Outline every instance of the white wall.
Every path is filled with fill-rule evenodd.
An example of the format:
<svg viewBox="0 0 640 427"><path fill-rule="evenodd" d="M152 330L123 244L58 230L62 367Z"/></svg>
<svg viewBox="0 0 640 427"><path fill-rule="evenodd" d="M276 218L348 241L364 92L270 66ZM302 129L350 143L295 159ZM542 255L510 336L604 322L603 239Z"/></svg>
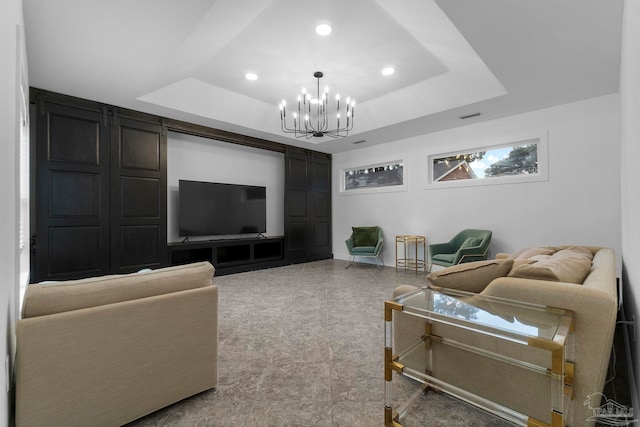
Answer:
<svg viewBox="0 0 640 427"><path fill-rule="evenodd" d="M167 162L168 200L167 236L168 242L176 242L182 240L178 235L178 183L179 179L249 185L266 186L267 208L267 236L284 236L284 154L193 136L170 132L168 138ZM199 240L194 237L189 240Z"/></svg>
<svg viewBox="0 0 640 427"><path fill-rule="evenodd" d="M387 242L383 253L386 265L395 265L394 236L400 234L425 234L430 243L447 241L462 228L480 228L494 231L490 256L537 244L587 244L613 247L620 257L620 129L619 96L614 94L593 99L471 125L333 155L333 225L334 257L344 259L348 256L343 241L350 233L350 227L358 225L381 225ZM426 189L427 155L516 140L548 131L549 163L549 180L545 182L494 185L443 189ZM365 165L387 160L395 160L400 155L405 155L408 191L359 195L340 195L339 188L341 170L349 166Z"/></svg>
<svg viewBox="0 0 640 427"><path fill-rule="evenodd" d="M640 321L640 170L638 163L640 156L640 55L640 2L626 0L624 10L620 95L621 99L622 157L621 179L622 195L622 240L624 301L626 319L630 321L633 315ZM640 339L633 343L635 383L640 385Z"/></svg>
<svg viewBox="0 0 640 427"><path fill-rule="evenodd" d="M26 54L24 43L22 4L21 0L10 0L3 3L0 19L0 95L0 145L1 149L0 162L0 198L3 202L3 208L0 213L0 271L2 282L0 289L0 330L4 331L4 338L0 340L0 426L7 426L12 412L10 394L5 392L5 385L8 380L4 368L5 355L13 355L15 348L15 324L17 317L17 303L20 278L18 229L19 231L19 166L20 118L18 106L19 76L20 67L26 67Z"/></svg>

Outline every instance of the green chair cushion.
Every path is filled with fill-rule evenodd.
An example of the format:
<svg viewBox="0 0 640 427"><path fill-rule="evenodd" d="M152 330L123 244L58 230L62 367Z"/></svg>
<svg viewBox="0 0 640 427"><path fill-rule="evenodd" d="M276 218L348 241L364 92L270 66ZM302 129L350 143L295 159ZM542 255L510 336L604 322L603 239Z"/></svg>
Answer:
<svg viewBox="0 0 640 427"><path fill-rule="evenodd" d="M362 246L376 246L378 239L378 229L377 225L372 227L352 227L353 233L353 241L355 247Z"/></svg>
<svg viewBox="0 0 640 427"><path fill-rule="evenodd" d="M455 253L453 254L438 254L433 256L432 259L433 260L447 263L452 264L454 261L456 255Z"/></svg>
<svg viewBox="0 0 640 427"><path fill-rule="evenodd" d="M366 255L374 255L375 253L375 246L356 246L351 250L351 254L353 255L357 254Z"/></svg>

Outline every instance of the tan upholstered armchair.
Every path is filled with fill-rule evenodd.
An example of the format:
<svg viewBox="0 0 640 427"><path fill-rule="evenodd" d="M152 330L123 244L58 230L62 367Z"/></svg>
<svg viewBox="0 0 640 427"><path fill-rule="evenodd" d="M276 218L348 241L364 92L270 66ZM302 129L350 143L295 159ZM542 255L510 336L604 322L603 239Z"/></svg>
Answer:
<svg viewBox="0 0 640 427"><path fill-rule="evenodd" d="M16 426L115 426L127 423L194 394L215 387L217 383L217 322L218 288L212 284L214 267L205 262L126 275L117 275L54 283L29 285L24 300L22 318L17 323L16 384Z"/></svg>

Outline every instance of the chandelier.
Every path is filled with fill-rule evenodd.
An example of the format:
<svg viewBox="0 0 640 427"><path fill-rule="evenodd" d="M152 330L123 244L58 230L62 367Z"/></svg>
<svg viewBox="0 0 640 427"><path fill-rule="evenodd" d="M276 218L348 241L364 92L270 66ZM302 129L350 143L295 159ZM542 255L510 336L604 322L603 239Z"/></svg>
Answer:
<svg viewBox="0 0 640 427"><path fill-rule="evenodd" d="M340 103L340 95L336 94L336 107L335 114L336 124L335 128L329 128L329 121L330 121L328 104L329 90L327 86L321 95L320 88L320 80L323 76L322 72L318 71L313 74L317 81L317 95L314 99L311 94L303 87L302 94L297 96L297 111L293 111L293 127L289 127L289 123L287 123L287 115L286 102L284 99L279 106L282 131L286 133L293 133L296 138L304 137L308 139L312 137L322 137L327 136L335 138L347 136L349 131L353 128L355 105L356 102L347 97L342 113Z"/></svg>

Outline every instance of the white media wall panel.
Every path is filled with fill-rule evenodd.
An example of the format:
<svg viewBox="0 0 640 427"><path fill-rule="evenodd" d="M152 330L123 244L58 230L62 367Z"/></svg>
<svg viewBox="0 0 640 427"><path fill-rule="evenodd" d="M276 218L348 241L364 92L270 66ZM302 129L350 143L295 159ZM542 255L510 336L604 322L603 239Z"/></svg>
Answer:
<svg viewBox="0 0 640 427"><path fill-rule="evenodd" d="M169 132L167 152L167 183L168 187L167 220L167 242L177 242L182 240L178 234L178 206L179 198L178 183L180 179L188 180L262 186L266 186L267 210L267 236L282 236L284 232L284 154L195 136ZM194 237L189 241L212 239L206 236L198 238Z"/></svg>

